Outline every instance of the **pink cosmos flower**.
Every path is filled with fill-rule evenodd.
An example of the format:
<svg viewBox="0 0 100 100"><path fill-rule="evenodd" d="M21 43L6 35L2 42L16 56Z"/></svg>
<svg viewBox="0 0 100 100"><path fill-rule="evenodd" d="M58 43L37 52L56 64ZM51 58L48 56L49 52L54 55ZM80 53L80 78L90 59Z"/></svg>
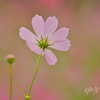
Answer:
<svg viewBox="0 0 100 100"><path fill-rule="evenodd" d="M58 30L55 33L55 29L56 31L58 24L58 20L54 17L56 16L50 17L49 16L45 22L44 22L43 18L40 16L36 14L35 17L33 17L32 21L32 25L35 33L37 34L35 35L30 31L24 27L21 27L20 30L19 34L21 38L25 40L27 45L30 49L30 50L36 52L34 53L40 54L41 50L41 48L43 48L43 52L42 55L45 55L46 60L49 65L53 65L57 62L57 58L56 57L51 50L49 50L50 47L54 49L56 49L62 51L67 51L71 45L69 40L65 38L67 37L69 32L69 28L63 27Z"/></svg>

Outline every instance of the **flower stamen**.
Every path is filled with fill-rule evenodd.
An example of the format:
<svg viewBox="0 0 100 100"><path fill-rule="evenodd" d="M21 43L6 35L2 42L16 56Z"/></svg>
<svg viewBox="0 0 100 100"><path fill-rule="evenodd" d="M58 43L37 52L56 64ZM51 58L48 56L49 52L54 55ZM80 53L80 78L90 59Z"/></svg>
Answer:
<svg viewBox="0 0 100 100"><path fill-rule="evenodd" d="M48 41L48 37L44 37L44 39L41 34L41 39L39 40L36 39L38 43L37 45L42 48L43 48L43 51L46 47L47 49L50 45L54 45L53 44L49 44L50 40L50 38Z"/></svg>

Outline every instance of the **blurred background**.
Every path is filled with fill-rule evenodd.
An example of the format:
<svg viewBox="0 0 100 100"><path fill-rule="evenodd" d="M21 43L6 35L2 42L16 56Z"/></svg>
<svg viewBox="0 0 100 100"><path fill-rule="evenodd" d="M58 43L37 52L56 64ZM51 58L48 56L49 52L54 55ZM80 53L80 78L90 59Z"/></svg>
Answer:
<svg viewBox="0 0 100 100"><path fill-rule="evenodd" d="M49 66L46 62L45 58L43 56L41 59L38 72L31 91L32 96L32 100L100 100L100 92L93 95L93 92L89 93L88 95L84 92L86 88L92 87L93 88L96 86L100 88L100 0L0 0L0 58L2 58L8 54L14 54L16 58L20 58L13 64L13 87L12 100L25 100L23 94L27 94L36 66L36 61L30 57L38 58L38 55L31 51L27 46L24 40L21 39L19 35L19 30L22 26L25 27L34 33L31 22L32 18L37 14L42 16L45 21L47 17L51 16L55 16L58 20L58 29L62 27L66 27L70 29L69 34L67 38L71 41L71 47L67 52L63 52L52 49L53 53L57 56L58 62L53 66ZM3 60L0 60L0 100L9 100L9 84L10 86L9 64Z"/></svg>

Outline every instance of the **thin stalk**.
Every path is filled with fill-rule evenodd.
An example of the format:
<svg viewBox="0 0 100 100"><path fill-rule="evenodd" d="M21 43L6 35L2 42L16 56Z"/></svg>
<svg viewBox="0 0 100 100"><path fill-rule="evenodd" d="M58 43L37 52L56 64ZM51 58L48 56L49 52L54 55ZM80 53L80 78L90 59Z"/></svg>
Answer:
<svg viewBox="0 0 100 100"><path fill-rule="evenodd" d="M9 98L10 96L9 100L13 99L12 98L12 65L10 63L10 94Z"/></svg>
<svg viewBox="0 0 100 100"><path fill-rule="evenodd" d="M28 93L28 95L29 97L30 93L34 80L36 76L39 64L40 60L43 50L43 49L42 47L41 52L37 61L37 63L35 73L32 80Z"/></svg>

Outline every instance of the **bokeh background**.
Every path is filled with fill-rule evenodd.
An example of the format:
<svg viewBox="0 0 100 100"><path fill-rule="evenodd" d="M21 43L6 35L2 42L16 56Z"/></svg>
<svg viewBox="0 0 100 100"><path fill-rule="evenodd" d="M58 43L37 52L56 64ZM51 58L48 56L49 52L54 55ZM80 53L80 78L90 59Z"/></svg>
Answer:
<svg viewBox="0 0 100 100"><path fill-rule="evenodd" d="M18 60L14 63L13 64L13 89L12 100L25 100L23 95L27 93L34 73L36 66L36 61L30 57L33 57L38 58L38 55L31 51L30 51L25 42L19 36L19 30L21 26L25 27L31 31L34 32L31 24L32 16L33 18L36 14L41 15L45 21L47 17L51 16L55 16L58 20L59 24L57 29L61 28L62 27L66 27L70 29L69 33L68 38L71 42L71 46L69 50L66 52L57 51L53 49L52 50L57 57L58 59L57 63L53 66L49 66L46 62L44 57L41 58L39 69L31 91L32 96L32 100L100 100L100 91L97 95L97 92L94 96L92 92L87 95L85 92L85 88L89 88L90 86L94 88L95 86L100 87L100 0L0 0L0 58L4 58L3 57L10 53L15 55L15 56L20 59ZM9 100L9 87L10 83L9 78L10 80L9 69L9 64L3 60L1 59L0 62L0 100Z"/></svg>

